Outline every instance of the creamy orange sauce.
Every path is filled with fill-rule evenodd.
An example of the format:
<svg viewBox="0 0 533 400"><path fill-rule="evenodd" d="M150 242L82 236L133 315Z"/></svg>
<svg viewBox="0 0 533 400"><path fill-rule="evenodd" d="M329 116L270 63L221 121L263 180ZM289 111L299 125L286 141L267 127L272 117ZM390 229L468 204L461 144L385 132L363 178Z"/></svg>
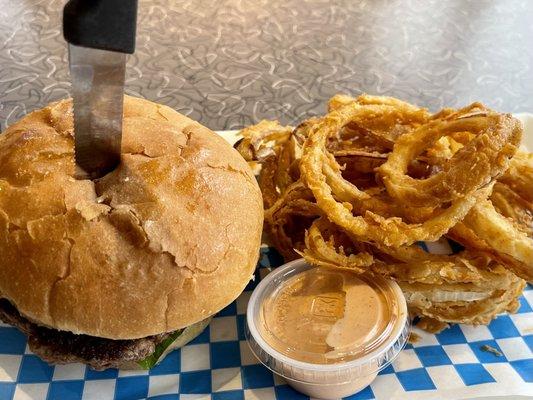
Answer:
<svg viewBox="0 0 533 400"><path fill-rule="evenodd" d="M396 306L393 294L385 290L380 286L373 285L371 277L360 277L350 272L320 268L312 268L290 278L282 283L280 287L264 300L261 307L261 334L268 344L281 353L300 361L322 364L328 364L346 361L360 357L382 339L386 339L387 328L397 319Z"/></svg>

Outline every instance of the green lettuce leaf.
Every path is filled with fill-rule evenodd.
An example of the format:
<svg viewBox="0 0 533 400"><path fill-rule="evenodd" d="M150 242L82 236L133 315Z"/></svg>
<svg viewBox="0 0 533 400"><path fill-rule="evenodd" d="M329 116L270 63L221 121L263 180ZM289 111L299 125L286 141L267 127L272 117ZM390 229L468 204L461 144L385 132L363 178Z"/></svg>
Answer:
<svg viewBox="0 0 533 400"><path fill-rule="evenodd" d="M150 369L154 367L157 363L160 357L171 344L182 334L185 329L181 329L174 332L167 338L157 345L154 352L150 355L144 359L138 362L139 366L144 369Z"/></svg>

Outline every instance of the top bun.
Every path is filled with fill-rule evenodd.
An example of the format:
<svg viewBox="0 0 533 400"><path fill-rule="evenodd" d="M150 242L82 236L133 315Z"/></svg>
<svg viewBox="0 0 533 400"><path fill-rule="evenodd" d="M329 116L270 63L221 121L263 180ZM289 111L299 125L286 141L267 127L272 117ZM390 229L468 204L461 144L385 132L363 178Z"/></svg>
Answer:
<svg viewBox="0 0 533 400"><path fill-rule="evenodd" d="M217 134L168 107L145 100L126 96L124 102L122 161L117 169L97 181L75 179L72 102L64 100L29 114L0 136L0 296L9 299L24 316L38 324L75 333L114 339L134 339L182 328L206 318L232 302L242 291L252 276L258 257L263 216L261 194L252 171L238 153Z"/></svg>

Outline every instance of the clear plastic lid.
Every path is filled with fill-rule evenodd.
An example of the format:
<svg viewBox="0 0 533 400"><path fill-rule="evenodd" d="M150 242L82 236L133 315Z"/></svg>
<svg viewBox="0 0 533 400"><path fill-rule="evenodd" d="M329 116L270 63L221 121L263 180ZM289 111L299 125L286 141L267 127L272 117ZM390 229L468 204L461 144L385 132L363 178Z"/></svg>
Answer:
<svg viewBox="0 0 533 400"><path fill-rule="evenodd" d="M265 366L284 377L301 382L320 384L343 383L376 373L391 363L405 345L409 334L409 323L406 303L401 290L396 283L379 277L354 274L348 271L312 267L301 258L276 269L264 278L253 292L248 305L246 335L252 351Z"/></svg>

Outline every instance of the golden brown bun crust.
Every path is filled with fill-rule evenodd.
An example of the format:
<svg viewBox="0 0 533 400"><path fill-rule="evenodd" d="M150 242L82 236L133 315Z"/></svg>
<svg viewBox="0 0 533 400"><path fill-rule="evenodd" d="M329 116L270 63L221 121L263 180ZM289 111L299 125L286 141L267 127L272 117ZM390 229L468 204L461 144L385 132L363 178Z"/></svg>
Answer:
<svg viewBox="0 0 533 400"><path fill-rule="evenodd" d="M122 164L98 182L74 179L72 103L68 100L58 102L28 115L0 136L0 296L11 300L21 313L38 323L58 329L113 339L132 339L178 329L199 321L223 308L240 294L251 277L257 262L263 216L261 194L253 174L242 157L214 132L169 108L141 99L125 96Z"/></svg>

